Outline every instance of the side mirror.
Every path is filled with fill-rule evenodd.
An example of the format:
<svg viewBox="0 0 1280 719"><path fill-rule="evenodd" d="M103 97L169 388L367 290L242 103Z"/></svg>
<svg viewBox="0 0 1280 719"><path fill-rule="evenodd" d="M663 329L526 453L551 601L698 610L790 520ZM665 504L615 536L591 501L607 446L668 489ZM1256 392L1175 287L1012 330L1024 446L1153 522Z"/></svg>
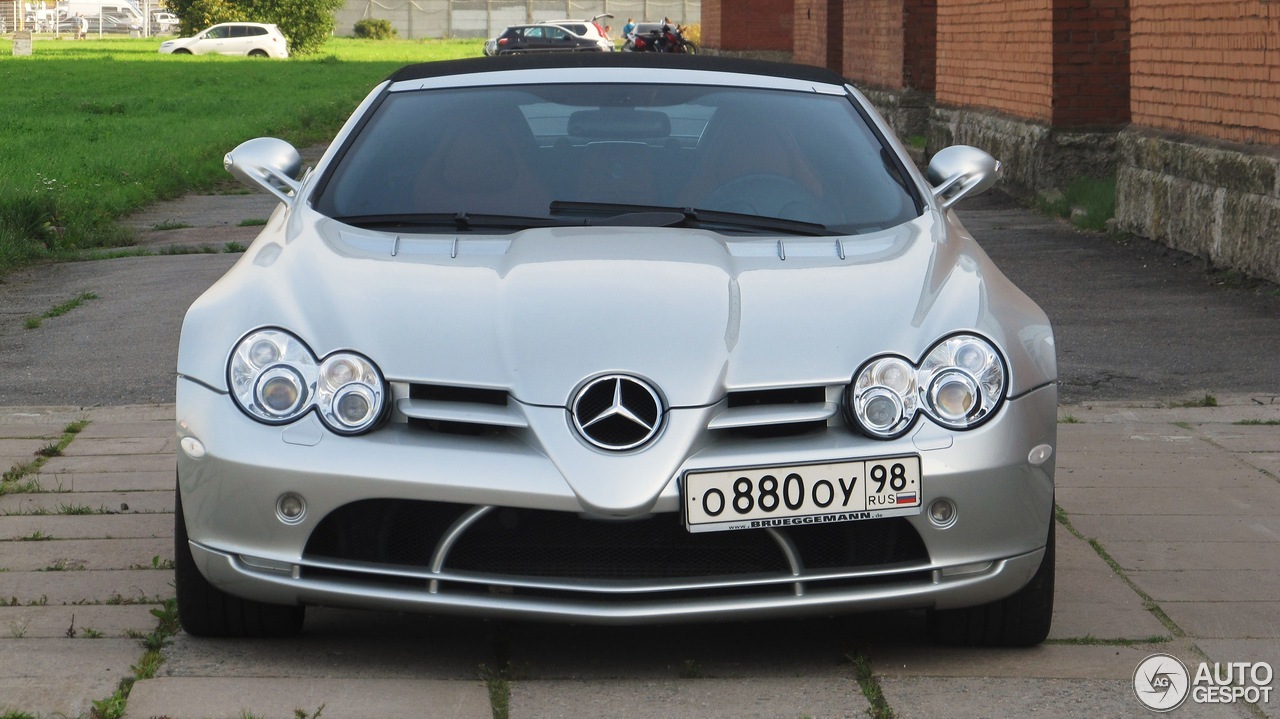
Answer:
<svg viewBox="0 0 1280 719"><path fill-rule="evenodd" d="M1003 174L1002 164L983 150L971 146L958 145L945 148L936 153L930 161L927 170L927 180L934 186L933 193L946 210L964 197L979 194L990 188Z"/></svg>
<svg viewBox="0 0 1280 719"><path fill-rule="evenodd" d="M289 143L280 139L263 137L246 141L224 156L224 168L235 177L246 184L264 189L275 195L287 205L291 205L301 184L298 180L302 167L302 160L297 150Z"/></svg>

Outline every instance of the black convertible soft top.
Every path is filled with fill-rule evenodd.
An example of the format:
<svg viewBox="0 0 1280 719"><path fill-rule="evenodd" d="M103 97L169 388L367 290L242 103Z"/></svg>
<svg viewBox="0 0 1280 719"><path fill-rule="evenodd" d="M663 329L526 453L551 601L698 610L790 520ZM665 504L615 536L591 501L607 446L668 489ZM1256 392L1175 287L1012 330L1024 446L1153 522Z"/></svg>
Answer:
<svg viewBox="0 0 1280 719"><path fill-rule="evenodd" d="M826 84L843 85L845 80L830 70L814 66L701 55L633 52L550 53L474 58L424 63L406 66L392 74L389 79L394 82L456 75L513 70L611 67L683 69L779 77Z"/></svg>

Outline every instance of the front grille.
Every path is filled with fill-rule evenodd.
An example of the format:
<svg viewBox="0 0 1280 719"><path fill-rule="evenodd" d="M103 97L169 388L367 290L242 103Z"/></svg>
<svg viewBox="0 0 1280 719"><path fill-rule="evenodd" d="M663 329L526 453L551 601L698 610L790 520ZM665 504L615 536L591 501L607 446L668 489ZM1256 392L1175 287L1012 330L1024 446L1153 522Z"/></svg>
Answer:
<svg viewBox="0 0 1280 719"><path fill-rule="evenodd" d="M575 580L662 580L791 573L784 551L764 529L692 534L685 530L674 513L627 521L598 520L571 513L498 507L470 526L449 552L443 569L483 574ZM334 511L319 524L307 543L303 559L346 561L428 569L436 546L450 526L470 507L458 504L383 499L359 501ZM886 519L781 528L776 531L788 536L796 548L806 571L857 570L889 565L928 564L928 554L916 530L903 518Z"/></svg>

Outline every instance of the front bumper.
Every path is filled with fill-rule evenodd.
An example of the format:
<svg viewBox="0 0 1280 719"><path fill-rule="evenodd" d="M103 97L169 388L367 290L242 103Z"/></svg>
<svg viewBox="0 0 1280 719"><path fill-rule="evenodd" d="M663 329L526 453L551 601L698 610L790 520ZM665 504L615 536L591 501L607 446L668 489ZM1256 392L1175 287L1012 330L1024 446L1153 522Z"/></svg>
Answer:
<svg viewBox="0 0 1280 719"><path fill-rule="evenodd" d="M995 601L1021 589L1039 567L1053 514L1053 458L1036 465L1027 458L1035 446L1055 446L1056 390L1050 385L1006 403L996 418L974 431L952 434L924 422L902 439L886 442L867 440L839 426L794 437L763 439L727 438L706 444L687 459L683 469L828 461L841 458L915 454L921 458L924 506L945 497L958 508L954 522L937 527L925 513L896 521L909 525L924 549L918 556L870 565L812 568L783 532L767 531L785 557L782 571L640 579L476 571L450 567L448 548L494 507L550 512L576 519L584 509L567 480L535 445L519 435L457 436L425 432L397 422L364 437L330 435L310 416L286 428L264 426L244 417L227 397L189 380L178 381L178 436L200 441L203 457L179 452L179 486L196 565L215 586L238 596L278 604L313 604L606 623L760 617L907 608L955 608ZM472 507L432 538L416 563L391 563L317 555L307 545L327 516L369 499ZM658 518L678 526L679 489L674 476L653 505ZM286 523L277 512L278 499L289 492L305 500L305 515Z"/></svg>

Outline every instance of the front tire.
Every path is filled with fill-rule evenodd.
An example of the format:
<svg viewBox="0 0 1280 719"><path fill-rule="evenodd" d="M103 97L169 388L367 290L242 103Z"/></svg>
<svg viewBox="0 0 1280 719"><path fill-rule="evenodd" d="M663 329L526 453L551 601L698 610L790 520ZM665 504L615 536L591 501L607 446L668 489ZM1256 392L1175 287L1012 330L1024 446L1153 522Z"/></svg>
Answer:
<svg viewBox="0 0 1280 719"><path fill-rule="evenodd" d="M984 605L960 609L929 611L927 623L928 634L933 641L941 645L980 647L1028 647L1038 645L1047 638L1052 622L1054 592L1056 523L1051 520L1044 556L1041 565L1026 586L1007 598Z"/></svg>
<svg viewBox="0 0 1280 719"><path fill-rule="evenodd" d="M268 604L232 596L213 586L200 572L196 566L190 548L180 490L175 489L175 525L174 529L175 553L175 583L179 621L184 631L194 636L209 637L241 637L246 638L291 637L301 633L305 614L305 607Z"/></svg>

